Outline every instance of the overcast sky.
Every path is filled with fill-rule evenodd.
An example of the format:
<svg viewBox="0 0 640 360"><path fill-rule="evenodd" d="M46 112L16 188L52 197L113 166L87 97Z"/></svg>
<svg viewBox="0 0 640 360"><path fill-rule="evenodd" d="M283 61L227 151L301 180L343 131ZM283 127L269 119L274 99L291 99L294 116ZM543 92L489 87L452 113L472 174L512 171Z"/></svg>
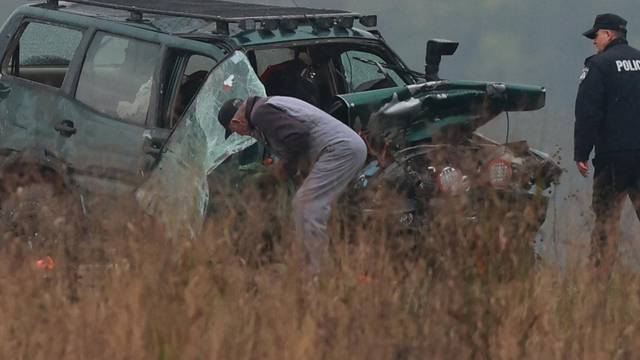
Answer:
<svg viewBox="0 0 640 360"><path fill-rule="evenodd" d="M584 58L594 53L591 41L581 36L582 32L591 27L596 14L607 12L617 13L629 21L629 41L633 46L640 47L640 7L637 0L468 0L269 0L260 3L291 6L296 2L299 6L346 9L364 14L375 14L379 16L379 29L392 47L412 68L423 71L426 40L433 38L445 38L461 42L459 50L453 57L444 57L441 67L442 78L498 81L541 85L547 87L547 105L543 110L531 113L515 113L511 115L510 139L525 139L532 145L549 153L557 153L567 171L560 193L563 200L568 194L580 193L577 198L588 199L591 182L578 177L572 159L573 108L576 89ZM504 139L506 132L506 121L503 115L480 130L497 139ZM578 201L573 203L561 200L560 215L583 213L584 205ZM0 18L4 20L19 5L27 1L0 0Z"/></svg>

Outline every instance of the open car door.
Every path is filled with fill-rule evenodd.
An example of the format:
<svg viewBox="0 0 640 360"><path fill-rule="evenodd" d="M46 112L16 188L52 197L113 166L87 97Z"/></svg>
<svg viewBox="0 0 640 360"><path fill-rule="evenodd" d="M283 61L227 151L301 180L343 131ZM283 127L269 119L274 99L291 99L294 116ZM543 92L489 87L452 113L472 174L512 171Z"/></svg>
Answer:
<svg viewBox="0 0 640 360"><path fill-rule="evenodd" d="M244 54L236 51L224 59L212 70L200 91L185 113L162 150L160 160L148 179L136 192L136 198L143 209L165 225L167 234L173 239L180 236L195 237L201 230L209 200L207 176L227 158L255 143L254 138L241 136L234 134L225 139L225 130L219 123L217 119L218 112L224 102L233 98L245 99L250 96L266 96L265 89Z"/></svg>

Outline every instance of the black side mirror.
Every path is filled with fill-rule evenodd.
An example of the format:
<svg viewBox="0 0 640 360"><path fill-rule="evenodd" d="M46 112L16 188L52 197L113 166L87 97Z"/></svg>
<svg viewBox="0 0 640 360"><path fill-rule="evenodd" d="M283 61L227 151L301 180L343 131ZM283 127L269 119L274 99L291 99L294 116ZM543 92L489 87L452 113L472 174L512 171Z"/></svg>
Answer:
<svg viewBox="0 0 640 360"><path fill-rule="evenodd" d="M442 56L448 56L453 55L459 46L458 42L442 39L432 39L427 42L425 62L426 62L425 68L426 80L429 81L439 80L439 67Z"/></svg>

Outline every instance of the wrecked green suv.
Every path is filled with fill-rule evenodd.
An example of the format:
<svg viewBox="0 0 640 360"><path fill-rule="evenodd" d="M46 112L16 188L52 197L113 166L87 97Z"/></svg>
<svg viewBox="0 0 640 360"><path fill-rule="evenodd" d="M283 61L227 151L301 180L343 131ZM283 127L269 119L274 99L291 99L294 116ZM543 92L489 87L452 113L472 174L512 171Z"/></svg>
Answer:
<svg viewBox="0 0 640 360"><path fill-rule="evenodd" d="M448 81L437 78L441 55L452 55L458 44L441 40L429 41L424 74L409 69L376 31L357 29L356 21L366 28L375 28L377 18L339 10L278 7L217 1L133 0L48 1L20 7L4 25L0 39L1 67L0 90L0 150L3 177L33 164L78 193L85 212L92 194L132 195L144 210L163 221L169 230L198 233L209 203L208 177L222 162L245 169L271 156L252 139L233 135L228 137L215 119L219 108L226 100L254 95L283 95L299 97L336 116L364 136L371 150L371 161L353 188L354 194L386 181L402 185L407 207L400 209L400 220L409 224L434 201L446 194L467 193L476 188L492 187L502 193L519 196L540 208L547 206L544 191L558 177L558 168L546 155L528 148L525 142L502 145L474 133L475 129L505 111L537 110L545 104L545 91L541 87L479 82ZM376 207L373 199L363 200L362 209ZM462 164L453 154L476 160Z"/></svg>

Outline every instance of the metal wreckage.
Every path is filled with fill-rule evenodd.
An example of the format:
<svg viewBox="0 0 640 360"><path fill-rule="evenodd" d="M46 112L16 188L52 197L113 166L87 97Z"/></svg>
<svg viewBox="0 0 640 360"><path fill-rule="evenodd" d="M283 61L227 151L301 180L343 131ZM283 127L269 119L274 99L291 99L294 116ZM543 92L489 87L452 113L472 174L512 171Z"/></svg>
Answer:
<svg viewBox="0 0 640 360"><path fill-rule="evenodd" d="M453 195L476 199L468 210L469 220L493 198L507 205L505 214L529 215L530 231L537 232L545 218L550 186L558 181L561 171L552 159L522 142L500 144L474 131L503 112L538 110L545 105L545 88L535 86L439 79L438 72L441 57L455 53L458 43L435 39L427 43L425 74L413 71L395 54L375 28L378 18L347 11L243 4L222 1L134 0L49 1L19 7L3 26L0 47L3 58L0 85L0 147L3 179L20 169L34 166L59 180L82 200L84 210L90 214L86 199L97 194L134 197L145 211L162 221L173 236L199 233L211 202L208 179L223 163L241 172L271 155L251 138L228 136L216 120L218 109L226 100L254 95L286 95L300 97L320 107L364 135L371 150L371 160L349 192L363 212L375 212L382 207L376 196L380 189L392 187L404 200L391 212L403 226L419 226L438 212ZM16 189L4 186L5 195Z"/></svg>

